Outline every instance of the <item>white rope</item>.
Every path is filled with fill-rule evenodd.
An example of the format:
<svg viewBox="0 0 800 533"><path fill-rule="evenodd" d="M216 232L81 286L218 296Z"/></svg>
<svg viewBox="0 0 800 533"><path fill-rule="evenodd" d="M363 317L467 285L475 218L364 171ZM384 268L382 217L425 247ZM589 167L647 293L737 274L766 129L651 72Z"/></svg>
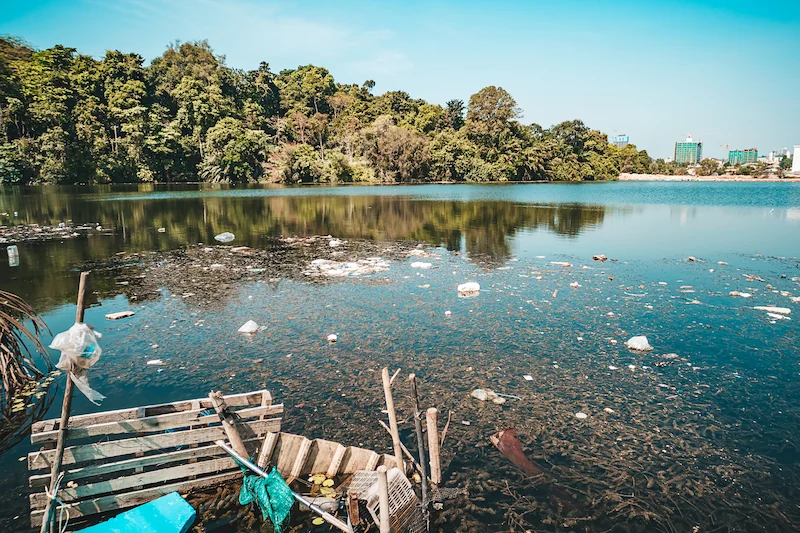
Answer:
<svg viewBox="0 0 800 533"><path fill-rule="evenodd" d="M52 494L46 486L45 488L45 493L47 497L55 502L59 505L58 529L59 533L66 533L70 517L68 505L59 499L57 495L60 489L60 485L63 480L64 472L61 472L57 478ZM66 518L64 521L64 513L66 513ZM49 520L49 517L44 517L44 519Z"/></svg>

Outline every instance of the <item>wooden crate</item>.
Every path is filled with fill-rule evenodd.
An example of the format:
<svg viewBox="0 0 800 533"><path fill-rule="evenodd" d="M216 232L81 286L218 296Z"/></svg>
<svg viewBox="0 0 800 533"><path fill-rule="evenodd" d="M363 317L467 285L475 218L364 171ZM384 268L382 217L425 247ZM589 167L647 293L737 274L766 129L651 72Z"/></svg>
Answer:
<svg viewBox="0 0 800 533"><path fill-rule="evenodd" d="M213 443L226 437L209 397L173 403L74 416L69 419L62 468L64 476L58 498L69 506L71 518L81 517L123 509L145 503L170 492L209 487L240 477L241 471L227 454ZM237 427L251 456L255 456L269 432L276 435L280 432L283 404L273 404L270 392L263 390L248 393L225 396L225 402L237 415ZM30 496L31 522L33 527L40 526L47 501L45 490L49 485L50 475L60 421L55 419L35 423L32 429L31 443L44 445L42 449L28 454L29 484L33 490Z"/></svg>

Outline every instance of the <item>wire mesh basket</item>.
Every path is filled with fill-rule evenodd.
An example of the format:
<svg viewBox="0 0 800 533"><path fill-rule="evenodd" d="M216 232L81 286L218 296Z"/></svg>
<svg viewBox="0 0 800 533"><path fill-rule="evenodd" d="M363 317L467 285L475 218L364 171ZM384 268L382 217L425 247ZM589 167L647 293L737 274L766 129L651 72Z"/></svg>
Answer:
<svg viewBox="0 0 800 533"><path fill-rule="evenodd" d="M391 468L387 473L389 501L390 529L392 533L423 533L425 529L424 519L421 510L420 504L410 482L398 468ZM378 473L374 471L357 471L352 478L349 489L350 493L357 493L360 500L365 500L367 509L377 525L379 521Z"/></svg>

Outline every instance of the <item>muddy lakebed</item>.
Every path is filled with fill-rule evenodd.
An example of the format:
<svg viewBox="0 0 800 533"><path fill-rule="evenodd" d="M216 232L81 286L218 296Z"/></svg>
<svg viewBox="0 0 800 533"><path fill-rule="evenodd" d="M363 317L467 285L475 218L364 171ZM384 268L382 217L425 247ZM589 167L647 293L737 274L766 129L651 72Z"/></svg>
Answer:
<svg viewBox="0 0 800 533"><path fill-rule="evenodd" d="M74 280L79 269L92 268L93 301L85 319L103 333L103 357L91 373L92 386L108 397L100 408L76 396L73 412L82 413L205 396L211 389L234 392L267 388L286 407L283 430L389 452L392 443L377 421L385 418L380 373L382 367L417 375L422 405L438 407L441 421L452 419L443 448L444 486L466 489L467 495L448 502L433 523L442 531L795 531L800 520L800 406L800 352L796 321L800 312L800 200L795 186L764 184L773 198L742 206L740 184L723 184L721 200L699 202L690 192L720 185L679 183L687 195L683 205L658 203L658 190L641 184L613 184L625 196L640 191L642 199L581 204L592 186L543 192L564 201L529 202L530 186L516 202L508 188L453 188L442 196L417 187L398 195L341 192L258 197L257 207L250 195L185 194L150 201L118 195L108 201L118 209L97 205L60 212L38 197L19 204L41 218L26 222L57 226L58 222L102 225L103 231L86 232L68 241L20 242L20 267L4 269L0 288L19 291L39 305L53 333L66 329L74 316ZM24 441L2 456L3 529L24 531L27 520L26 470L20 459L32 447ZM207 519L236 515L223 527L230 531L270 530L248 510L238 510L233 489L195 500ZM489 442L490 435L514 427L528 457L542 468L541 476L526 477ZM412 406L406 379L393 387L403 441L414 450ZM158 202L180 202L185 223L151 211ZM513 396L500 405L470 396L478 388ZM625 341L644 334L654 349L644 354L627 350ZM460 298L457 286L476 281L481 292ZM237 239L225 245L213 241L214 233L230 229ZM250 319L262 327L254 336L236 333ZM104 314L131 310L135 316L110 322ZM57 417L60 390L54 389L55 401L47 416ZM788 308L789 314L754 309L761 306Z"/></svg>

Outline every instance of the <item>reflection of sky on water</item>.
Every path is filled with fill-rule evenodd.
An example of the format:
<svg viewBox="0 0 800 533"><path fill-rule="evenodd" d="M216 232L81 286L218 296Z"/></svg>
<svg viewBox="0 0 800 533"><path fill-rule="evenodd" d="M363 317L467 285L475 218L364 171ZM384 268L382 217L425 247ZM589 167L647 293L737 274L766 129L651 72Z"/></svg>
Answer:
<svg viewBox="0 0 800 533"><path fill-rule="evenodd" d="M429 393L462 400L476 386L495 386L510 394L521 393L520 375L535 374L536 395L555 404L551 430L568 428L577 409L589 409L593 421L603 399L616 398L615 410L625 414L626 402L643 402L642 415L672 432L660 416L679 418L684 409L694 410L702 423L734 428L706 437L738 461L753 456L779 459L784 472L795 472L799 459L780 447L797 425L797 357L795 323L800 307L765 287L768 281L777 290L800 296L796 259L800 254L800 210L794 185L761 186L758 198L742 198L740 184L679 184L676 189L635 184L609 184L593 186L457 186L296 189L221 191L199 196L192 192L141 197L111 193L99 203L85 193L65 197L34 189L28 196L0 195L0 213L14 203L29 222L98 221L115 229L112 235L92 235L74 241L20 244L20 266L12 269L0 259L0 287L21 293L43 312L53 333L67 329L74 317L73 302L78 269L85 260L105 260L124 250L170 250L213 239L215 232L234 231L239 245L267 246L267 236L329 234L346 239L419 242L438 247L433 270L416 271L405 261L394 261L388 274L316 285L283 279L273 283L242 283L209 308L179 297L128 303L113 273L94 272L87 320L103 331L104 358L92 374L92 385L109 397L101 409L113 409L205 395L210 388L245 390L268 386L288 407L304 403L327 406L313 415L290 407L288 429L346 441L351 435L383 447L385 439L351 413L375 414L381 409L378 384L345 376L385 364L417 372ZM16 461L30 446L22 444L0 459L0 488L13 504L0 511L0 526L25 509L24 464ZM652 363L652 357L631 354L621 346L628 335L646 333L659 353L676 352L704 370L684 366L634 377L625 367ZM525 411L512 407L483 422L472 409L457 412L474 425L451 430L471 451L501 424L525 424ZM791 305L792 320L772 323L752 305ZM477 280L484 290L477 299L458 299L454 286L466 280ZM249 318L269 328L251 340L233 332ZM130 308L137 312L132 319L109 323L103 314ZM666 402L659 382L675 387L682 403ZM73 407L76 413L100 410L78 396ZM162 373L144 362L157 357L168 362ZM730 290L754 292L753 300L729 297ZM595 263L592 254L604 254L618 262ZM555 268L549 261L571 261L572 269ZM340 341L330 346L324 338L335 331ZM742 274L756 274L767 282L750 281ZM748 426L747 439L736 432L742 423ZM691 392L702 385L715 394ZM347 385L362 391L353 400ZM49 416L56 416L61 399L57 399ZM470 251L474 261L452 252ZM610 373L609 363L628 374ZM681 190L695 193L674 201ZM705 263L685 262L691 254ZM497 457L491 469L504 467ZM465 378L466 366L477 370Z"/></svg>

